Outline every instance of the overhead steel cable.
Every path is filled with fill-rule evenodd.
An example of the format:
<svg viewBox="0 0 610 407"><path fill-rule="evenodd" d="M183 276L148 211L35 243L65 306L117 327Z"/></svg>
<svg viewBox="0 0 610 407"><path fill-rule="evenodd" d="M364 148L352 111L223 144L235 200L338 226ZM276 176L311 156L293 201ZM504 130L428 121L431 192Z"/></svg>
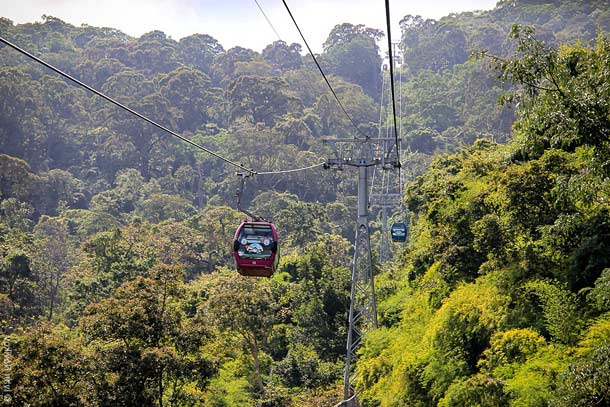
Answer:
<svg viewBox="0 0 610 407"><path fill-rule="evenodd" d="M379 139L381 139L382 126L383 114L384 90L386 82L385 80L385 76L382 71L382 82L380 102L379 113L378 136ZM370 192L368 196L368 200L369 206L371 201L371 196L374 192L374 187L376 178L376 174L377 166L374 166L373 169L372 179L371 183Z"/></svg>
<svg viewBox="0 0 610 407"><path fill-rule="evenodd" d="M274 26L259 3L258 0L254 0L259 9L269 25L273 31L276 35L279 41L282 41L282 39L278 32L275 28Z"/></svg>
<svg viewBox="0 0 610 407"><path fill-rule="evenodd" d="M290 173L302 171L312 169L322 166L326 163L324 162L313 165L295 169L282 170L276 171L257 172L256 175L270 175ZM279 41L283 41L281 37L268 17L265 12L261 5L259 4L258 0L254 0L260 11L266 20L270 27L275 33L277 36Z"/></svg>
<svg viewBox="0 0 610 407"><path fill-rule="evenodd" d="M400 120L399 129L399 137L402 141L403 129L403 117L402 86L400 86L402 83L402 69L401 69L399 71L399 116ZM400 212L404 214L404 206L403 187L402 172L400 169L398 176L399 182L399 194ZM404 62L404 53L403 58L401 64L401 68ZM407 146L407 154L410 150Z"/></svg>
<svg viewBox="0 0 610 407"><path fill-rule="evenodd" d="M396 116L395 97L394 82L394 71L392 50L391 31L389 0L385 0L386 23L387 27L389 60L390 70L391 91L394 129L396 154L397 163L396 164L399 169L401 165L400 160L400 150L399 145L397 125Z"/></svg>
<svg viewBox="0 0 610 407"><path fill-rule="evenodd" d="M39 63L51 70L113 104L156 127L185 142L196 148L205 152L215 157L252 175L267 175L288 173L308 170L322 166L325 163L320 163L305 167L300 168L276 171L259 172L226 158L219 154L203 146L188 139L130 108L99 91L73 77L43 60L33 55L0 36L0 41L10 47Z"/></svg>
<svg viewBox="0 0 610 407"><path fill-rule="evenodd" d="M326 164L326 162L321 162L323 163L319 163L309 166L300 168L284 170L273 171L261 172L257 172L254 174L259 175L267 175L282 174L296 172L312 169L319 167L320 167Z"/></svg>
<svg viewBox="0 0 610 407"><path fill-rule="evenodd" d="M1 42L39 63L51 70L102 98L137 117L160 129L200 150L205 152L227 163L251 174L257 174L254 170L246 167L243 165L226 158L215 152L199 144L192 141L145 116L119 102L90 86L73 77L43 60L37 57L5 39L0 37Z"/></svg>
<svg viewBox="0 0 610 407"><path fill-rule="evenodd" d="M290 9L285 0L282 0L283 3L295 26L307 48L313 60L338 104L345 115L360 135L364 138L369 138L358 127L353 120L343 105L329 81L322 68L309 45L305 38Z"/></svg>

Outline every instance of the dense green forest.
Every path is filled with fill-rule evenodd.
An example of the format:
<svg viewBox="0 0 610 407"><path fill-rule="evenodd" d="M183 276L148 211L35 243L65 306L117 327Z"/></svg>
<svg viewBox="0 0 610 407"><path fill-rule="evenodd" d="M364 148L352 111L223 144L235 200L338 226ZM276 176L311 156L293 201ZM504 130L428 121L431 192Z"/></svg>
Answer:
<svg viewBox="0 0 610 407"><path fill-rule="evenodd" d="M173 138L66 81L8 48L0 48L0 308L3 343L2 402L15 406L330 406L341 400L356 211L354 173L316 169L294 173L255 176L249 180L242 199L252 211L274 221L280 233L282 257L278 270L270 280L239 277L230 253L233 233L244 216L234 209L239 180L232 167ZM406 187L404 201L410 213L410 241L405 245L393 245L394 261L375 267L380 328L367 332L356 367L358 396L362 406L610 406L610 37L610 1L501 0L493 10L453 14L436 21L406 14L401 21L401 62L395 75ZM72 25L45 15L40 23L17 24L0 17L0 35L132 108L223 156L262 172L321 164L330 152L322 138L381 134L392 130L388 102L388 73L383 67L382 31L361 25L340 23L330 32L318 58L358 129L344 116L309 57L299 45L275 41L260 52L238 47L227 50L209 34L194 34L177 41L157 30L134 38L112 28ZM377 257L380 222L377 208L372 208L373 258ZM397 206L392 219L406 217Z"/></svg>

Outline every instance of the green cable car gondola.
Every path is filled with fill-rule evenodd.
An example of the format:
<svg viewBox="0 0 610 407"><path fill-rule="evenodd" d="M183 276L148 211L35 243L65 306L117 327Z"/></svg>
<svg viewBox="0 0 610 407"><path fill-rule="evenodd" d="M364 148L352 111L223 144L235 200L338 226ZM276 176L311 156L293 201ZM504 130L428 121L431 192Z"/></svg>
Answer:
<svg viewBox="0 0 610 407"><path fill-rule="evenodd" d="M396 222L391 225L391 237L394 242L405 242L407 239L407 235L408 229L407 225L403 222Z"/></svg>

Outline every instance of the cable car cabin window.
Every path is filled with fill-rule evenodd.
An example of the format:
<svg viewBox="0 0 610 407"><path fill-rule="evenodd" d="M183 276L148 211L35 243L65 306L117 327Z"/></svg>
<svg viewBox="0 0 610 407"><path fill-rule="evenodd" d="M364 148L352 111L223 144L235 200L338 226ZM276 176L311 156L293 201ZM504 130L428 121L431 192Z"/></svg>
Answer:
<svg viewBox="0 0 610 407"><path fill-rule="evenodd" d="M402 237L406 235L406 230L401 228L397 228L392 231L392 233L397 237Z"/></svg>
<svg viewBox="0 0 610 407"><path fill-rule="evenodd" d="M269 227L252 225L243 227L238 237L239 246L237 250L237 254L240 258L258 260L266 260L270 259L273 253L272 247L274 242L272 229Z"/></svg>
<svg viewBox="0 0 610 407"><path fill-rule="evenodd" d="M406 241L407 232L407 228L406 224L402 223L396 223L391 226L391 232L392 240L394 241L398 241L402 242Z"/></svg>

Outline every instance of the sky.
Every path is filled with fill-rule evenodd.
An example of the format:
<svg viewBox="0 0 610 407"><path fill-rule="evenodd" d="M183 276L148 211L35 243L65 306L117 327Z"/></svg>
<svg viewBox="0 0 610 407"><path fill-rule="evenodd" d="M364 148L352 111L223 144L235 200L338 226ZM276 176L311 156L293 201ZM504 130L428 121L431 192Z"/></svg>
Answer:
<svg viewBox="0 0 610 407"><path fill-rule="evenodd" d="M176 40L195 33L208 34L215 38L227 49L237 45L259 51L278 38L253 0L36 0L0 0L0 16L9 18L17 23L41 21L41 15L50 15L77 26L84 24L116 28L132 36L136 37L153 30L161 30ZM385 9L383 0L286 0L307 41L316 53L321 52L323 43L334 26L341 23L364 24L369 27L385 30ZM498 0L389 0L392 19L392 40L399 40L400 34L398 23L405 15L410 14L437 19L448 14L456 12L492 9ZM257 0L280 36L287 43L302 42L281 0Z"/></svg>

